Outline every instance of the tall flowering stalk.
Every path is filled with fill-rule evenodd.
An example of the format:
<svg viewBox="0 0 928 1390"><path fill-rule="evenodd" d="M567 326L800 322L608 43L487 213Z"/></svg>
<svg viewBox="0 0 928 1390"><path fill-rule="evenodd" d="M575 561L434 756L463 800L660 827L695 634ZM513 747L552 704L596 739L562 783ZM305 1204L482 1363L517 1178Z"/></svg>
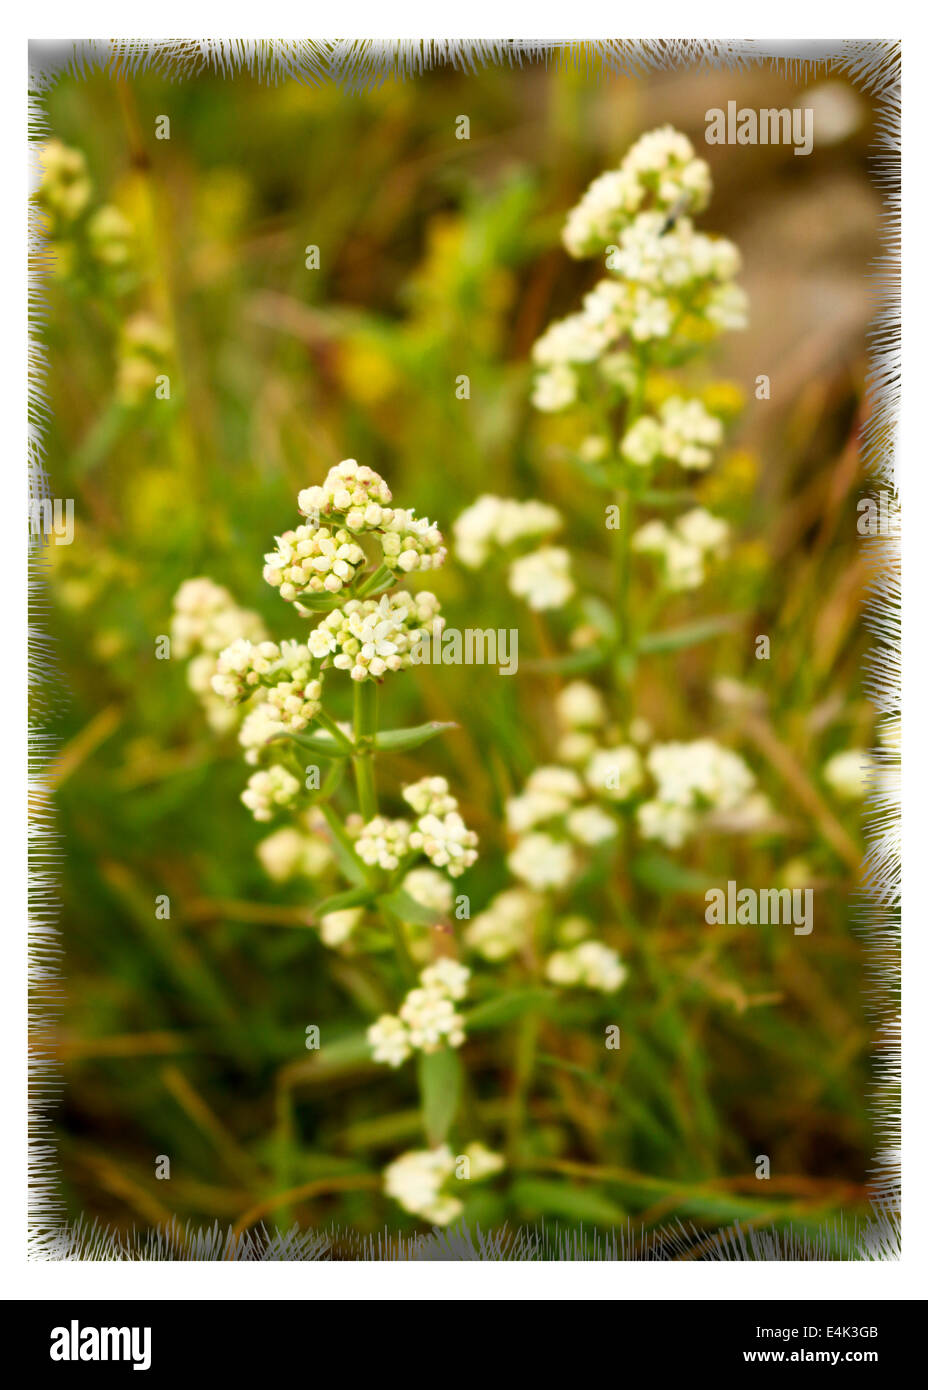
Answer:
<svg viewBox="0 0 928 1390"><path fill-rule="evenodd" d="M465 825L445 778L427 776L403 789L404 814L390 817L380 810L376 772L377 757L420 747L448 726L437 724L395 729L380 728L378 694L381 683L414 663L417 646L441 634L440 606L434 594L397 587L399 578L440 566L447 555L439 529L410 509L395 506L385 479L350 458L330 469L325 481L298 494L302 523L282 535L265 559L264 578L311 626L305 641L272 641L258 615L238 608L229 593L205 577L186 581L177 593L172 628L173 652L189 660L188 678L217 730L235 728L251 773L241 799L258 822L287 816L296 823L265 840L261 856L272 876L321 878L335 865L348 886L317 903L312 916L330 948L383 952L385 925L404 985L395 1014L385 1014L368 1028L365 1047L374 1061L396 1068L417 1054L425 1130L433 1147L387 1171L385 1185L412 1212L447 1222L462 1209L446 1183L489 1176L500 1166L498 1158L475 1141L456 1159L444 1142L455 1117L461 1082L456 1052L465 1039L464 1021L456 1008L468 993L469 969L451 956L449 937L429 930L444 923L452 908L452 883L477 859L477 835ZM325 706L329 682L342 677L354 683L354 721L340 724ZM350 763L357 809L344 817L332 801ZM324 777L308 757L320 758L329 768Z"/></svg>
<svg viewBox="0 0 928 1390"><path fill-rule="evenodd" d="M712 191L709 170L684 136L668 127L645 135L631 148L618 168L596 179L567 217L562 240L571 257L599 259L605 270L575 312L549 326L533 347L533 403L540 412L566 420L560 434L585 482L603 495L604 539L611 553L611 587L596 595L578 590L558 510L545 503L484 495L455 520L457 554L472 568L506 562L510 590L540 616L565 609L572 629L570 654L548 662L548 669L573 676L555 698L555 761L539 766L505 807L510 846L507 865L518 885L504 889L468 929L471 948L490 962L515 956L536 961L536 976L561 991L595 991L608 998L622 987L629 974L613 943L619 931L636 943L636 953L663 999L672 994L644 926L656 903L640 893L629 871L637 842L657 841L665 852L717 827L754 829L771 815L742 756L710 737L659 742L635 702L637 665L650 650L675 650L707 635L694 629L660 630L662 611L675 595L697 589L725 556L729 525L698 502L689 484L710 469L723 438L723 423L679 372L724 331L745 325L746 296L734 282L740 258L732 242L697 231L691 218L706 208ZM517 1039L517 1085L509 1148L514 1163L520 1159L525 1104L532 1090L541 1028L538 1013L526 1012ZM618 1021L618 1011L604 1002L599 1027ZM606 676L602 687L584 678L596 672ZM573 904L585 898L586 914Z"/></svg>
<svg viewBox="0 0 928 1390"><path fill-rule="evenodd" d="M603 259L606 273L584 297L579 311L551 324L534 345L533 403L541 412L574 416L572 456L586 480L604 494L605 535L612 551L612 590L595 597L578 593L566 547L550 543L563 524L559 512L545 504L484 496L457 518L454 530L460 556L474 568L501 557L508 561L509 588L538 612L574 606L573 654L560 663L561 670L611 670L610 695L581 679L566 685L557 700L559 766L539 769L507 808L509 828L518 839L508 863L529 888L566 887L577 869L576 845L616 839L615 813L641 836L677 849L716 812L743 813L745 823L762 818L763 806L753 795L753 776L738 755L705 738L692 742L653 743L651 728L633 707L634 675L643 652L686 645L686 633L654 637L662 609L675 594L697 589L724 558L729 529L725 521L697 503L689 484L709 468L723 439L723 423L690 388L669 377L724 331L744 326L747 299L733 280L740 264L737 248L729 241L696 230L690 216L705 209L711 193L709 170L683 135L667 127L642 136L615 170L596 178L566 220L563 244L573 257ZM647 597L633 596L633 578Z"/></svg>

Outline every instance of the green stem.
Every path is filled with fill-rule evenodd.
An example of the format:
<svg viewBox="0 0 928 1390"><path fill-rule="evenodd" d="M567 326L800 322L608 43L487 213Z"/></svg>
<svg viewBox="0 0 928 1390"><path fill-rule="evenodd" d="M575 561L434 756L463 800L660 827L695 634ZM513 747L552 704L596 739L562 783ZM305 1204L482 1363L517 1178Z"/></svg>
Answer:
<svg viewBox="0 0 928 1390"><path fill-rule="evenodd" d="M354 738L355 746L353 764L360 811L366 823L376 816L378 809L372 740L377 733L377 686L373 680L367 679L356 684L354 698Z"/></svg>
<svg viewBox="0 0 928 1390"><path fill-rule="evenodd" d="M418 970L410 952L406 936L405 927L400 917L389 910L380 903L381 910L391 929L397 956L403 975L409 983L415 983L418 977Z"/></svg>
<svg viewBox="0 0 928 1390"><path fill-rule="evenodd" d="M529 1012L524 1015L519 1025L516 1044L514 1087L510 1105L507 1139L507 1155L510 1166L518 1159L527 1106L527 1098L533 1077L540 1021L537 1014Z"/></svg>
<svg viewBox="0 0 928 1390"><path fill-rule="evenodd" d="M619 526L616 536L614 597L617 638L617 646L613 669L617 695L624 714L630 714L630 687L635 665L634 636L629 600L631 557L631 541L635 523L634 514L635 493L629 483L629 464L622 462L622 483L614 496L619 509ZM642 414L646 376L646 363L644 353L637 355L635 388L630 398L624 422L623 433L627 432Z"/></svg>

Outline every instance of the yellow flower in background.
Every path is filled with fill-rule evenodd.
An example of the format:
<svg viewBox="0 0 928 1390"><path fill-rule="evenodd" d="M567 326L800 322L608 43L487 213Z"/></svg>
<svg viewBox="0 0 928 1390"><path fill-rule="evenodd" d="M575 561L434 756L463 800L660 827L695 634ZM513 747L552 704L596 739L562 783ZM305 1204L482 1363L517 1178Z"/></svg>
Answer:
<svg viewBox="0 0 928 1390"><path fill-rule="evenodd" d="M345 337L338 347L336 357L336 369L340 383L347 396L366 406L376 407L393 395L402 384L402 377L385 350L371 339L358 336Z"/></svg>

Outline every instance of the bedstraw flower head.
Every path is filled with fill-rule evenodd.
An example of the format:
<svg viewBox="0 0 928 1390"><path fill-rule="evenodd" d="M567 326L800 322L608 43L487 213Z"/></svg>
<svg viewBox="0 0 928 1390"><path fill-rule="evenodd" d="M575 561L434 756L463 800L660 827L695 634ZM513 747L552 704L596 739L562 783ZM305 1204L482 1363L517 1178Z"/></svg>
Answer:
<svg viewBox="0 0 928 1390"><path fill-rule="evenodd" d="M745 802L754 789L754 776L739 755L710 739L702 739L689 743L675 742L653 745L646 758L647 766L657 785L656 797L639 806L636 813L639 831L645 838L658 840L672 848L679 847L695 830L702 815L709 812L733 812Z"/></svg>
<svg viewBox="0 0 928 1390"><path fill-rule="evenodd" d="M351 537L347 530L302 525L277 537L277 549L265 556L264 579L278 589L285 600L299 605L299 600L303 595L334 594L351 584L366 562L365 552Z"/></svg>
<svg viewBox="0 0 928 1390"><path fill-rule="evenodd" d="M540 916L544 906L543 899L537 894L523 888L506 889L494 897L485 910L472 920L465 932L465 941L469 948L490 962L502 961L522 951L530 939L533 926Z"/></svg>
<svg viewBox="0 0 928 1390"><path fill-rule="evenodd" d="M443 916L451 912L453 900L453 889L446 876L435 869L425 866L418 866L405 875L402 885L404 891L418 903L427 909Z"/></svg>
<svg viewBox="0 0 928 1390"><path fill-rule="evenodd" d="M672 528L660 520L652 520L640 528L632 537L632 547L636 552L656 555L662 563L663 582L670 592L691 590L699 586L705 579L705 564L707 557L724 555L729 531L726 523L703 508L695 508L678 519Z"/></svg>
<svg viewBox="0 0 928 1390"><path fill-rule="evenodd" d="M278 677L284 673L289 678L281 679L268 691L267 703L276 714L283 729L290 733L300 732L316 717L321 706L322 692L322 679L312 675L312 665L301 643L283 643L283 658L275 673Z"/></svg>
<svg viewBox="0 0 928 1390"><path fill-rule="evenodd" d="M447 555L440 530L426 518L416 518L413 509L397 509L393 510L389 520L383 524L381 540L384 563L392 570L407 573L417 570L427 570L441 566Z"/></svg>
<svg viewBox="0 0 928 1390"><path fill-rule="evenodd" d="M248 696L280 659L281 653L278 645L270 640L255 644L244 638L238 638L221 652L216 663L216 672L211 683L216 694L231 702L238 702Z"/></svg>
<svg viewBox="0 0 928 1390"><path fill-rule="evenodd" d="M475 862L477 855L477 834L468 829L459 813L455 809L440 817L431 813L419 818L409 838L410 848L421 850L435 867L446 868L451 877L458 877Z"/></svg>
<svg viewBox="0 0 928 1390"><path fill-rule="evenodd" d="M463 1205L460 1200L449 1195L441 1195L441 1188L454 1174L454 1159L448 1146L445 1144L436 1149L407 1152L392 1162L384 1171L384 1190L408 1212L438 1225L446 1225L460 1215Z"/></svg>
<svg viewBox="0 0 928 1390"><path fill-rule="evenodd" d="M399 1017L408 1030L409 1043L414 1049L430 1053L445 1045L455 1048L460 1047L465 1039L463 1021L454 1008L454 1003L444 988L432 986L413 989L407 995L399 1012Z"/></svg>
<svg viewBox="0 0 928 1390"><path fill-rule="evenodd" d="M522 838L508 856L507 863L516 877L533 889L559 888L566 886L574 875L577 867L574 851L569 843L557 840L544 832L533 832Z"/></svg>
<svg viewBox="0 0 928 1390"><path fill-rule="evenodd" d="M351 600L327 616L310 635L308 642L310 652L319 660L329 659L335 668L348 671L354 680L379 679L389 671L397 671L410 666L412 649L432 633L441 608L434 594L426 591L414 594L401 590L374 600Z"/></svg>
<svg viewBox="0 0 928 1390"><path fill-rule="evenodd" d="M540 611L562 607L573 595L575 588L570 572L569 554L565 548L548 546L515 560L509 569L509 587L513 594L524 599L533 610Z"/></svg>
<svg viewBox="0 0 928 1390"><path fill-rule="evenodd" d="M551 534L560 528L563 519L555 507L534 499L524 501L485 494L458 516L453 525L456 557L469 568L477 568L485 564L495 550L505 550L527 540L536 541Z"/></svg>
<svg viewBox="0 0 928 1390"><path fill-rule="evenodd" d="M300 792L300 784L297 778L286 769L280 766L273 766L268 769L255 772L249 779L246 789L241 795L241 799L257 821L269 821L277 810L292 806Z"/></svg>
<svg viewBox="0 0 928 1390"><path fill-rule="evenodd" d="M377 510L391 503L392 494L384 479L370 467L359 465L355 459L347 459L332 467L328 472L322 485L303 489L298 496L298 505L300 512L309 517L351 516L350 529L358 530L380 526L382 514Z"/></svg>
<svg viewBox="0 0 928 1390"><path fill-rule="evenodd" d="M597 941L584 941L579 945L569 950L555 952L547 961L545 971L547 978L554 983L560 985L586 988L604 993L612 993L618 990L624 982L627 972L617 952Z"/></svg>
<svg viewBox="0 0 928 1390"><path fill-rule="evenodd" d="M446 1143L434 1149L407 1152L390 1163L384 1171L384 1191L408 1212L436 1225L444 1226L457 1218L463 1210L463 1202L449 1190L458 1180L458 1164L462 1165L461 1180L480 1181L500 1172L506 1166L502 1155L492 1152L479 1142L469 1144L457 1158Z"/></svg>
<svg viewBox="0 0 928 1390"><path fill-rule="evenodd" d="M696 213L705 208L711 195L711 178L707 162L697 158L689 139L669 126L664 126L641 137L628 151L617 170L609 171L597 177L568 215L563 235L564 244L570 255L580 258L599 254L641 210L653 208L665 215L675 209Z"/></svg>
<svg viewBox="0 0 928 1390"><path fill-rule="evenodd" d="M375 1062L385 1064L393 1068L399 1068L412 1054L412 1049L407 1028L399 1018L393 1015L384 1014L367 1031L367 1038L372 1050L372 1057Z"/></svg>
<svg viewBox="0 0 928 1390"><path fill-rule="evenodd" d="M444 1046L459 1047L465 1040L463 1021L456 1011L455 1002L465 998L470 972L468 968L451 959L442 959L426 967L420 972L418 985L408 992L396 1016L384 1014L368 1029L367 1036L374 1060L397 1068L415 1051L432 1052Z"/></svg>
<svg viewBox="0 0 928 1390"><path fill-rule="evenodd" d="M377 816L364 825L355 843L355 851L365 864L389 871L395 870L410 851L410 823L405 820Z"/></svg>
<svg viewBox="0 0 928 1390"><path fill-rule="evenodd" d="M112 270L125 266L131 258L133 239L133 230L131 224L119 209L112 205L104 205L91 216L86 224L87 236L91 252L95 258L103 267Z"/></svg>
<svg viewBox="0 0 928 1390"><path fill-rule="evenodd" d="M442 815L457 809L457 800L450 794L448 781L442 777L436 776L423 778L417 782L406 786L403 790L403 798L419 817L428 813Z"/></svg>
<svg viewBox="0 0 928 1390"><path fill-rule="evenodd" d="M581 680L574 680L564 687L555 698L555 712L560 723L567 729L591 729L600 726L605 722L607 715L604 698L599 690L588 682Z"/></svg>
<svg viewBox="0 0 928 1390"><path fill-rule="evenodd" d="M536 768L530 775L522 791L518 796L508 799L505 806L507 826L512 833L521 834L537 825L567 812L584 793L583 785L578 775L572 769L555 766Z"/></svg>
<svg viewBox="0 0 928 1390"><path fill-rule="evenodd" d="M227 590L204 576L184 581L175 595L171 631L172 653L181 658L202 652L217 655L239 637L254 642L266 640L264 625L256 613L238 607Z"/></svg>
<svg viewBox="0 0 928 1390"><path fill-rule="evenodd" d="M597 750L586 768L586 778L590 789L612 801L625 802L643 785L644 775L640 757L637 750L631 744Z"/></svg>

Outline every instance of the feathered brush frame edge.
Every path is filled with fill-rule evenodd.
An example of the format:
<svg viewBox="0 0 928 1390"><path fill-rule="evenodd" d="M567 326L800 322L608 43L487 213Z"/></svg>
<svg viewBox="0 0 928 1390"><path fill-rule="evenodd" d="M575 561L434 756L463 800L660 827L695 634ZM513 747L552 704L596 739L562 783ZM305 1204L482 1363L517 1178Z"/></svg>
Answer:
<svg viewBox="0 0 928 1390"><path fill-rule="evenodd" d="M282 1232L261 1227L242 1233L172 1222L162 1229L123 1235L82 1219L69 1223L58 1186L53 1114L62 1087L55 1061L55 1035L63 995L56 881L62 849L53 820L53 767L57 744L48 719L52 687L61 681L46 620L46 565L42 540L32 537L29 550L29 686L34 705L29 732L29 1198L28 1249L31 1260L102 1260L297 1261L323 1259L410 1260L878 1260L898 1258L900 1250L901 1038L900 997L901 924L900 785L898 750L873 750L884 775L866 803L867 844L854 916L866 952L869 1008L873 1022L874 1088L870 1099L879 1143L872 1162L872 1212L866 1220L838 1218L821 1233L745 1231L737 1225L707 1233L677 1219L646 1233L629 1226L607 1232L563 1232L555 1228L434 1231L431 1235L363 1237L350 1231ZM444 65L473 72L485 66L576 65L594 81L605 75L641 76L659 70L764 67L789 78L842 75L874 99L876 118L870 168L883 202L879 253L872 267L874 313L869 333L868 403L861 453L872 487L890 497L890 534L864 540L869 580L863 618L871 637L864 684L879 718L899 715L901 698L901 608L899 512L894 453L900 394L901 48L895 41L776 42L668 40L565 43L430 40L250 41L226 40L159 42L141 40L39 42L29 46L29 158L36 178L38 144L49 135L44 96L60 77L101 73L124 80L149 69L178 82L205 73L247 73L265 82L333 83L358 92ZM44 276L48 253L36 208L30 208L28 466L30 504L52 496L42 444L47 420Z"/></svg>

